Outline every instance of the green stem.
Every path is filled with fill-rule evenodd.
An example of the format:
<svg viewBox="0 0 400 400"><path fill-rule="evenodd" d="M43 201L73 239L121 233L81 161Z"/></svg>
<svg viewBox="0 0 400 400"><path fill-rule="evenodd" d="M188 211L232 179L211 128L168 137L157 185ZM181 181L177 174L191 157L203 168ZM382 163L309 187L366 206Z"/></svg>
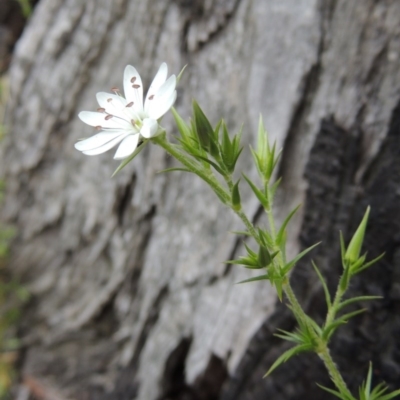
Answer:
<svg viewBox="0 0 400 400"><path fill-rule="evenodd" d="M331 306L332 307L329 307L325 323L325 327L332 323L335 318L337 311L339 305L345 292L346 291L342 289L341 284L339 284L336 292L334 300Z"/></svg>
<svg viewBox="0 0 400 400"><path fill-rule="evenodd" d="M160 146L168 153L179 161L192 172L196 174L205 181L225 204L231 207L243 222L249 232L260 246L262 245L261 241L254 226L242 210L234 210L231 203L231 197L212 174L204 169L200 165L184 155L177 146L168 142L164 134L152 139L152 141ZM340 393L345 393L351 395L330 354L326 343L316 333L310 323L306 314L302 308L290 284L289 278L283 285L284 291L290 303L295 316L307 327L315 342L318 354L324 363L333 381ZM275 237L275 225L272 211L267 212L272 236ZM337 293L334 304L339 304L342 294ZM228 187L232 188L232 181L230 177L225 177ZM328 315L329 319L334 317Z"/></svg>
<svg viewBox="0 0 400 400"><path fill-rule="evenodd" d="M165 135L161 135L152 139L152 141L164 149L168 153L179 161L191 171L197 175L207 183L217 195L226 205L230 205L231 201L231 196L222 188L220 184L214 176L192 160L185 156L179 149L176 145L170 143L165 139Z"/></svg>

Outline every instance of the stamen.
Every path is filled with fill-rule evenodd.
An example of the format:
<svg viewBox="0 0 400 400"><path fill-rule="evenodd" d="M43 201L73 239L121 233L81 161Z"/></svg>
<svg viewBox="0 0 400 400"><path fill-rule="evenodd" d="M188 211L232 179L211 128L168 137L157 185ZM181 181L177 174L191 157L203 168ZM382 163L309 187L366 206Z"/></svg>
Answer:
<svg viewBox="0 0 400 400"><path fill-rule="evenodd" d="M118 93L120 91L118 87L112 87L111 90L112 91L116 93Z"/></svg>
<svg viewBox="0 0 400 400"><path fill-rule="evenodd" d="M112 100L112 98L108 98L107 101L107 102L111 102Z"/></svg>
<svg viewBox="0 0 400 400"><path fill-rule="evenodd" d="M105 108L99 108L98 107L97 112L102 113L106 112L105 111Z"/></svg>
<svg viewBox="0 0 400 400"><path fill-rule="evenodd" d="M112 118L114 116L110 114L108 114L105 118L105 120L108 120Z"/></svg>
<svg viewBox="0 0 400 400"><path fill-rule="evenodd" d="M135 102L130 102L130 103L125 106L127 107L132 107L134 103Z"/></svg>
<svg viewBox="0 0 400 400"><path fill-rule="evenodd" d="M152 100L154 98L154 94L148 97L150 98L147 99Z"/></svg>
<svg viewBox="0 0 400 400"><path fill-rule="evenodd" d="M131 121L132 125L135 125L136 123L132 118Z"/></svg>
<svg viewBox="0 0 400 400"><path fill-rule="evenodd" d="M131 83L134 83L136 81L136 77L132 77L131 79Z"/></svg>
<svg viewBox="0 0 400 400"><path fill-rule="evenodd" d="M136 84L132 85L132 87L136 89L140 88L140 85Z"/></svg>
<svg viewBox="0 0 400 400"><path fill-rule="evenodd" d="M103 129L102 128L101 126L96 126L95 129L99 131Z"/></svg>

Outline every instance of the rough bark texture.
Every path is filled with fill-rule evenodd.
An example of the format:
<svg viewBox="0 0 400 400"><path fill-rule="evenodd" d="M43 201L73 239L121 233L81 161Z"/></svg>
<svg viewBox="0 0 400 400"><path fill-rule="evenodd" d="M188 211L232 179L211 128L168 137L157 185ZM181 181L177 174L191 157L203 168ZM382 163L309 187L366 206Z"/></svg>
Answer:
<svg viewBox="0 0 400 400"><path fill-rule="evenodd" d="M242 243L226 232L242 227L198 180L183 174L155 174L173 163L159 148L149 147L114 179L109 178L116 166L110 154L89 158L74 150L73 142L92 133L76 117L77 111L96 109L95 93L121 83L124 65L135 64L147 84L160 62L165 60L174 73L189 64L181 83L176 107L188 116L192 96L196 98L214 122L223 115L234 132L244 123L244 142L253 142L259 113L263 114L267 129L280 146L285 145L279 172L284 177L276 212L278 220L301 201L304 205L302 213L294 222L289 244L290 253L323 239L313 256L333 287L340 275L338 229L348 238L369 203L372 207L371 226L366 239L370 257L387 251L384 261L358 278L352 288L353 293L384 295L384 300L365 305L368 311L344 327L333 341L333 354L353 390L365 375L369 360L373 360L375 377L395 386L400 375L400 312L399 233L400 135L400 2L395 0L219 0L203 1L167 0L40 0L18 46L10 69L11 95L8 117L9 134L4 146L1 163L8 186L2 217L17 226L18 236L13 245L10 266L28 286L34 295L25 312L20 331L25 347L21 359L21 372L33 395L56 399L224 400L305 399L328 399L313 382L330 383L317 357L300 357L287 363L267 380L261 378L274 359L288 346L273 336L277 328L294 329L294 321L266 284L235 286L235 282L253 274L220 262L242 253ZM322 291L307 259L297 267L291 280L307 311L318 318L324 312ZM248 193L244 194L247 213L262 221L256 201ZM243 155L241 167L253 177L249 152ZM172 132L171 118L164 119L166 128Z"/></svg>

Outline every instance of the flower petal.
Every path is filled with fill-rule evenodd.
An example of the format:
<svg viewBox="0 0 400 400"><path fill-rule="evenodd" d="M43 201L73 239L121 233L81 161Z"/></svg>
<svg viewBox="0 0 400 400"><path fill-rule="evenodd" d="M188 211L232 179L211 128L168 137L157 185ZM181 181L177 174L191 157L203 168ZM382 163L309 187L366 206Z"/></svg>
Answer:
<svg viewBox="0 0 400 400"><path fill-rule="evenodd" d="M120 135L124 134L124 131L118 130L111 130L109 131L104 131L100 133L94 135L86 139L78 141L74 146L77 150L81 151L85 151L94 149L98 147L102 146Z"/></svg>
<svg viewBox="0 0 400 400"><path fill-rule="evenodd" d="M130 135L125 138L120 144L114 156L114 159L120 160L129 157L136 150L139 140L139 134L134 134L136 135Z"/></svg>
<svg viewBox="0 0 400 400"><path fill-rule="evenodd" d="M82 151L83 154L93 156L93 155L97 155L105 152L109 150L114 147L120 142L127 136L129 135L129 133L125 133L116 137L116 138L101 146L94 149Z"/></svg>
<svg viewBox="0 0 400 400"><path fill-rule="evenodd" d="M136 69L132 66L128 65L125 69L124 74L124 82L123 80L124 87L124 91L127 103L133 102L133 109L138 113L143 112L143 92L142 81L140 76Z"/></svg>
<svg viewBox="0 0 400 400"><path fill-rule="evenodd" d="M121 96L114 95L104 92L99 92L95 95L100 106L105 109L107 113L114 115L118 117L127 120L130 124L132 119L136 120L139 118L137 114L132 107L131 103L127 103L126 99Z"/></svg>
<svg viewBox="0 0 400 400"><path fill-rule="evenodd" d="M133 127L131 123L127 121L120 118L111 116L111 117L107 114L97 112L83 111L78 114L78 116L83 122L87 124L95 127L99 126L103 128L109 128L131 130Z"/></svg>
<svg viewBox="0 0 400 400"><path fill-rule="evenodd" d="M158 91L161 86L163 85L166 80L168 72L168 68L166 62L162 63L158 71L153 80L147 93L146 99L144 105L144 109L147 114L148 111L149 103L151 102L154 96ZM149 97L153 97L150 99L149 101Z"/></svg>
<svg viewBox="0 0 400 400"><path fill-rule="evenodd" d="M177 96L177 94L176 89L170 96L169 98L165 97L160 98L153 104L152 105L149 111L149 117L153 119L157 120L162 116L171 108L175 101Z"/></svg>
<svg viewBox="0 0 400 400"><path fill-rule="evenodd" d="M140 131L141 136L145 138L150 138L156 136L158 129L158 124L156 120L154 119L149 118L145 118L143 121L143 125Z"/></svg>

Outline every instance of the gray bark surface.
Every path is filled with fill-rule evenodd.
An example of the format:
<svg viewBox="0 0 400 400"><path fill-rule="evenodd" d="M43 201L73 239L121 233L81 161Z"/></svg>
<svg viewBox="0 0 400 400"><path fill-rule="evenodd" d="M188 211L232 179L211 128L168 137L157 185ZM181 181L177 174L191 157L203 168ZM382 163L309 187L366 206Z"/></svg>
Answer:
<svg viewBox="0 0 400 400"><path fill-rule="evenodd" d="M12 246L10 267L33 293L19 328L24 345L20 373L32 392L38 384L50 399L195 400L328 399L314 383L330 384L317 357L297 357L264 381L262 377L275 358L288 347L273 335L277 328L294 329L295 325L284 305L278 303L273 290L266 284L237 285L233 284L254 274L222 262L242 254L242 240L226 232L243 228L199 180L181 173L160 174L156 172L176 164L158 148L150 146L115 178L109 178L117 165L110 154L86 158L73 148L73 143L93 132L76 118L79 111L97 109L95 93L122 84L123 68L128 64L136 65L147 86L162 60L175 73L188 64L178 92L177 109L188 117L193 96L214 123L223 116L234 133L244 123L244 144L254 143L260 112L271 137L284 147L279 173L284 178L275 209L278 221L301 201L303 209L293 223L288 246L291 254L322 239L323 243L312 255L334 288L340 272L338 230L348 239L369 203L372 207L371 226L366 239L371 258L386 250L387 256L377 267L359 276L352 288L353 293L383 295L385 300L365 305L367 312L351 321L333 340L333 354L353 390L365 376L369 360L373 360L375 378L397 387L400 374L399 319L400 283L398 242L400 206L398 199L400 179L399 143L400 113L400 2L393 0L214 0L210 1L104 0L41 0L17 46L9 73L11 90L7 121L9 133L2 148L1 169L8 185L2 217L17 227L18 235ZM308 259L298 265L291 279L306 309L317 318L324 314L323 294ZM261 210L243 183L245 209L262 224ZM251 176L256 176L246 149L239 166ZM162 121L168 132L175 133L170 115Z"/></svg>

